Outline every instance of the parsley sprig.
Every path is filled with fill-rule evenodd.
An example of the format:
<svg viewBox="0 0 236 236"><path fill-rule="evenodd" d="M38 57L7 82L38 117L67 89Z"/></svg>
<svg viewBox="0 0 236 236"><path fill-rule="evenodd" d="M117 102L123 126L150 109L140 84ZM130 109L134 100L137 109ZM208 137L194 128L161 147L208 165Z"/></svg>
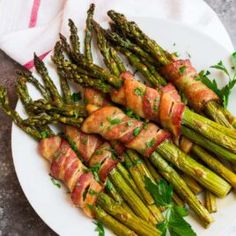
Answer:
<svg viewBox="0 0 236 236"><path fill-rule="evenodd" d="M98 232L98 236L104 236L105 234L104 227L102 223L98 221L93 223L96 225L95 231Z"/></svg>
<svg viewBox="0 0 236 236"><path fill-rule="evenodd" d="M166 236L168 234L172 236L196 236L196 234L191 227L185 220L184 217L188 215L186 208L177 206L174 204L172 200L173 190L172 186L167 184L164 180L159 180L161 181L157 184L153 183L147 176L145 179L145 186L146 188L150 193L154 199L155 203L158 207L163 207L166 209L165 212L165 220L157 225L157 228L162 232L162 236Z"/></svg>
<svg viewBox="0 0 236 236"><path fill-rule="evenodd" d="M226 75L228 79L228 83L222 88L219 88L217 84L216 79L210 80L208 77L209 74L210 76L210 72L208 71L201 71L197 79L202 81L205 85L211 89L219 96L222 101L224 107L226 108L228 105L229 97L232 91L232 90L236 83L236 52L234 52L231 57L233 66L232 68L234 71L233 75L231 75L231 74L222 61L218 62L217 64L210 67L211 68L216 69L221 71Z"/></svg>

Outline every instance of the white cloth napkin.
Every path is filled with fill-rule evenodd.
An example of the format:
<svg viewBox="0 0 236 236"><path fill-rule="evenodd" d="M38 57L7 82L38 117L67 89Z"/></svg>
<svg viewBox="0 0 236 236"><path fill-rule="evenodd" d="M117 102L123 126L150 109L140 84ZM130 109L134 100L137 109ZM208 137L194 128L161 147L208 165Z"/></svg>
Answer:
<svg viewBox="0 0 236 236"><path fill-rule="evenodd" d="M43 58L53 47L58 37L58 31L67 34L68 29L67 24L68 18L72 18L82 30L85 23L86 12L90 3L95 1L96 7L95 18L100 22L107 20L108 18L106 14L107 10L113 9L121 12L128 16L157 17L171 19L188 24L204 32L212 37L229 50L233 51L233 46L229 37L223 25L213 10L202 0L154 0L96 0L92 1L88 0L10 0L0 0L0 48L10 56L21 64L29 68L33 67L32 57L34 51Z"/></svg>
<svg viewBox="0 0 236 236"><path fill-rule="evenodd" d="M233 46L228 34L220 20L213 10L202 0L110 0L17 0L0 0L0 48L4 51L11 57L29 69L33 66L32 60L32 56L35 51L43 59L53 47L58 37L59 31L67 35L68 31L67 23L69 18L73 19L80 29L84 29L86 14L89 4L93 2L96 4L95 19L101 22L109 20L106 13L110 8L121 12L128 16L156 17L170 19L187 24L200 30L216 40L226 48L232 52ZM227 232L225 236L232 236L236 235L236 227Z"/></svg>

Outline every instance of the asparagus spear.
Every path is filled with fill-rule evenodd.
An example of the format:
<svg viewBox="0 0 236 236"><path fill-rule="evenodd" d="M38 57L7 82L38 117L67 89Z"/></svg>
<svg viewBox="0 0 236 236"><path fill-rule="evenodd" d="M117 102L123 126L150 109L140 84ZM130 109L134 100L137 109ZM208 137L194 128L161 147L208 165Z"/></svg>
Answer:
<svg viewBox="0 0 236 236"><path fill-rule="evenodd" d="M74 53L76 54L74 55L79 55L80 53L80 41L78 35L78 30L74 23L70 18L68 22L68 23L70 30L71 34L70 36L70 40L73 52Z"/></svg>
<svg viewBox="0 0 236 236"><path fill-rule="evenodd" d="M94 12L95 6L94 4L91 4L87 12L86 26L85 31L85 38L84 42L85 54L85 58L89 61L87 62L92 62L93 60L91 50L92 32L93 28L92 24Z"/></svg>
<svg viewBox="0 0 236 236"><path fill-rule="evenodd" d="M183 175L182 176L183 180L185 181L188 186L192 191L193 193L197 195L198 194L202 192L203 190L203 188L191 177L185 174Z"/></svg>
<svg viewBox="0 0 236 236"><path fill-rule="evenodd" d="M94 207L94 210L96 215L96 219L101 222L108 228L112 231L118 236L137 236L137 234L133 231L124 225L122 224L118 221L105 212L101 207L97 206L98 207Z"/></svg>
<svg viewBox="0 0 236 236"><path fill-rule="evenodd" d="M34 64L37 71L42 77L43 80L46 88L50 93L50 95L55 103L60 104L62 101L62 99L56 88L54 84L52 84L51 79L49 77L47 70L45 66L40 59L35 53L34 56Z"/></svg>
<svg viewBox="0 0 236 236"><path fill-rule="evenodd" d="M94 30L95 30L97 38L97 43L100 51L103 56L104 60L104 61L106 65L114 75L119 76L121 73L126 71L124 64L121 59L118 55L116 50L112 47L111 46L106 39L105 35L105 31L97 22L93 21Z"/></svg>
<svg viewBox="0 0 236 236"><path fill-rule="evenodd" d="M24 124L22 119L17 112L10 108L9 101L7 93L7 90L1 86L0 87L0 105L4 112L9 116L10 116L17 126L23 130L28 134L32 136L33 138L37 140L41 139L41 133L34 127L29 126Z"/></svg>
<svg viewBox="0 0 236 236"><path fill-rule="evenodd" d="M165 179L171 184L172 184L175 190L181 197L193 210L198 216L200 218L201 222L204 226L208 226L213 220L206 209L204 208L194 194L193 194L184 181L172 167L168 165L168 163L163 159L161 155L156 152L155 152L151 155L150 159L154 165Z"/></svg>
<svg viewBox="0 0 236 236"><path fill-rule="evenodd" d="M208 191L206 191L204 195L205 201L205 206L210 213L213 213L217 211L216 199L215 195Z"/></svg>
<svg viewBox="0 0 236 236"><path fill-rule="evenodd" d="M219 161L200 147L194 144L191 149L191 151L192 153L197 155L197 157L203 161L205 163L213 170L225 179L235 188L236 186L236 174L227 167L224 165Z"/></svg>
<svg viewBox="0 0 236 236"><path fill-rule="evenodd" d="M116 203L110 198L106 195L102 193L98 195L98 204L102 206L107 212L127 226L132 230L139 234L140 235L146 236L155 235L160 235L160 231L149 223L145 223L145 222L141 220L133 214L125 212L120 206L120 205Z"/></svg>

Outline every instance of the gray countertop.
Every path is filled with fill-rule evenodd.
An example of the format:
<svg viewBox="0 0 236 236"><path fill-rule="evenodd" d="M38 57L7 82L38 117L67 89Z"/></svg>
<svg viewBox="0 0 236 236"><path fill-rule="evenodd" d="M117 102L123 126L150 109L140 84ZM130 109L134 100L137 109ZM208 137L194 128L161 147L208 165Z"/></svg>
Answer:
<svg viewBox="0 0 236 236"><path fill-rule="evenodd" d="M11 150L11 120L0 111L0 235L22 235L26 236L31 235L56 235L38 216L27 201L18 182L13 166ZM236 0L207 0L207 1L217 13L223 22L230 35L234 45L236 48ZM15 75L15 71L21 67L0 50L0 73L1 83L8 87L10 94L10 98L13 105L16 103L16 97L14 87Z"/></svg>

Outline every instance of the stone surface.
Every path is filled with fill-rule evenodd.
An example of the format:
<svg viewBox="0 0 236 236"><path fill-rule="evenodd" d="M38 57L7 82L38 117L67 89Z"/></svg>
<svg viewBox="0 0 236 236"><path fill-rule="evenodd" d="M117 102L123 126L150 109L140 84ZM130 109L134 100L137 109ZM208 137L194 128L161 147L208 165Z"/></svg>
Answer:
<svg viewBox="0 0 236 236"><path fill-rule="evenodd" d="M11 131L11 121L0 111L0 235L13 235L11 236L23 235L27 236L34 235L56 235L46 224L44 224L29 204L26 199L17 180L13 165L11 153L11 139L10 135ZM230 34L234 45L236 48L236 0L206 0L219 15ZM0 83L4 85L9 89L11 102L14 106L16 102L15 90L14 87L15 71L21 67L13 61L2 52L0 50Z"/></svg>

